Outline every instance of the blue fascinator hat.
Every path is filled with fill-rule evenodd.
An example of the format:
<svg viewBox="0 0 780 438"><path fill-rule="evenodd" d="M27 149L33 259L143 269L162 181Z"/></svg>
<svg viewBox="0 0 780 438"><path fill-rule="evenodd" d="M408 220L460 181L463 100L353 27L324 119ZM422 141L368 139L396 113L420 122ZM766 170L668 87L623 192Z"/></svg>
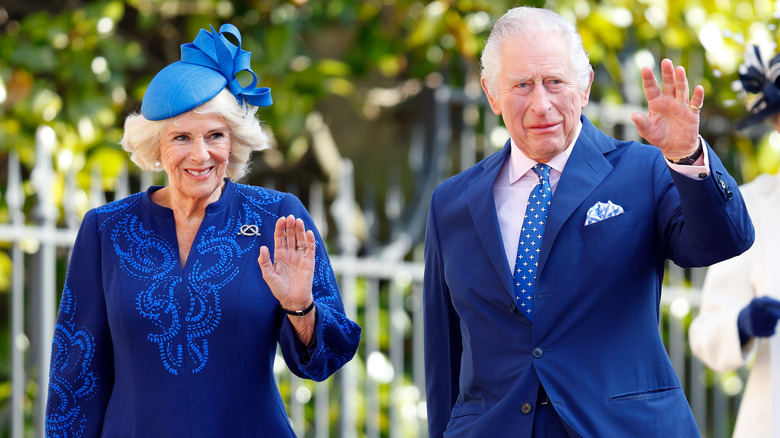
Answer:
<svg viewBox="0 0 780 438"><path fill-rule="evenodd" d="M241 49L241 34L233 24L223 24L217 33L211 25L211 32L201 29L193 42L181 45L181 60L166 66L151 81L142 99L141 112L146 119L156 121L174 117L191 110L212 99L226 87L236 98L239 104L247 103L259 107L272 105L270 87L257 87L257 75L251 70L250 61L251 53ZM237 73L247 70L253 77L252 83L243 88L236 77ZM237 39L238 47L229 41L223 34L231 34Z"/></svg>
<svg viewBox="0 0 780 438"><path fill-rule="evenodd" d="M740 87L745 91L755 95L754 100L748 105L749 115L737 123L736 128L740 130L761 122L767 117L780 111L780 54L767 61L762 58L761 49L756 45L750 45L746 50L744 62L739 68Z"/></svg>

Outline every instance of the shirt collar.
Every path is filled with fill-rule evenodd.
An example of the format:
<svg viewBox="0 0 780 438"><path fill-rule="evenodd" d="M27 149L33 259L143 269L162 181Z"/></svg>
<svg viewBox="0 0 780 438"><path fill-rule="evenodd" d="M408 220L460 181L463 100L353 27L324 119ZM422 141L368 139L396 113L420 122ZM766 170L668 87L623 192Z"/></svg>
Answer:
<svg viewBox="0 0 780 438"><path fill-rule="evenodd" d="M509 184L513 184L529 171L537 162L526 156L522 153L513 140L511 142L509 176ZM552 169L561 173L571 154L574 146L581 132L582 124L580 119L577 126L574 138L569 146L557 155L550 159L547 163Z"/></svg>

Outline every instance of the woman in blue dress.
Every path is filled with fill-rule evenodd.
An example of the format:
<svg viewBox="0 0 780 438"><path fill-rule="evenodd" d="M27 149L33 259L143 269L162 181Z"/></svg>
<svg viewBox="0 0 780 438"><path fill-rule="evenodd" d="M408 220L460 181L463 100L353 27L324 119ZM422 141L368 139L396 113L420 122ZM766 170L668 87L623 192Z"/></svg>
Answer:
<svg viewBox="0 0 780 438"><path fill-rule="evenodd" d="M257 107L271 105L270 90L259 86L249 63L250 53L241 49L241 35L235 27L226 23L219 31L202 29L193 43L182 45L182 59L166 67L153 78L143 98L141 113L128 116L121 144L141 170L165 170L169 185L157 186L87 212L76 239L57 318L52 351L45 433L51 437L295 437L274 379L273 366L278 342L287 366L297 376L318 381L326 379L353 357L360 339L360 327L346 317L335 278L324 245L311 218L299 200L291 194L234 183L245 174L250 153L267 148L269 142L256 116ZM235 73L248 71L256 80L245 88L238 83ZM239 41L233 45L224 35L231 34Z"/></svg>

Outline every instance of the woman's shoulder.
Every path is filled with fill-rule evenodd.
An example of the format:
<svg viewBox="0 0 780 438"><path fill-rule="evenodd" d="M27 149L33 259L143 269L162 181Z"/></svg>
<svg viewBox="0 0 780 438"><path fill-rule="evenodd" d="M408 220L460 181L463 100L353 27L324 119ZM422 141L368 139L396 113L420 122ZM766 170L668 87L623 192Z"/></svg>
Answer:
<svg viewBox="0 0 780 438"><path fill-rule="evenodd" d="M285 204L290 202L297 203L301 203L296 196L290 193L253 185L241 184L235 183L235 189L236 193L239 197L244 199L253 204L267 206L275 204Z"/></svg>
<svg viewBox="0 0 780 438"><path fill-rule="evenodd" d="M123 211L131 208L139 203L144 193L145 192L139 192L117 200L109 202L92 210L98 216L109 214L113 214L119 211Z"/></svg>

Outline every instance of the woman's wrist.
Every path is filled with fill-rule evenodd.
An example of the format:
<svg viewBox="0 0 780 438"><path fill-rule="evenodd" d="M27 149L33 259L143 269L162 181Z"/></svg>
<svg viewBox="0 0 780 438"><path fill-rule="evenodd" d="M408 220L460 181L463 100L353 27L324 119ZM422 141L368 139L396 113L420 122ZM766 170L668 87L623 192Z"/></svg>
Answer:
<svg viewBox="0 0 780 438"><path fill-rule="evenodd" d="M295 316L302 317L306 315L311 312L314 308L314 299L309 304L304 306L297 305L293 305L285 306L280 303L279 305L283 312L287 313L286 314Z"/></svg>

